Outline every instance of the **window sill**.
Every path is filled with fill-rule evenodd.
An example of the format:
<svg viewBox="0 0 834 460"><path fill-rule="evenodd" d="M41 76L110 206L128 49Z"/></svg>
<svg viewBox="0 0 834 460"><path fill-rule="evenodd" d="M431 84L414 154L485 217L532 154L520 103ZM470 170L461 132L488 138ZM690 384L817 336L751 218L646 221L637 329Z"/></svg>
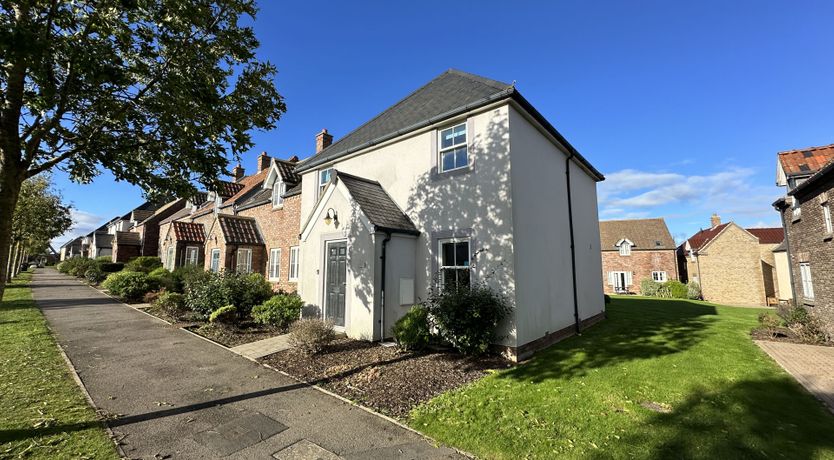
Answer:
<svg viewBox="0 0 834 460"><path fill-rule="evenodd" d="M828 233L824 235L822 239L824 241L832 241L830 240L834 239L834 233Z"/></svg>
<svg viewBox="0 0 834 460"><path fill-rule="evenodd" d="M289 281L287 282L296 283L298 282L298 278L291 278L287 280Z"/></svg>
<svg viewBox="0 0 834 460"><path fill-rule="evenodd" d="M801 216L793 216L791 222L792 224L801 221Z"/></svg>
<svg viewBox="0 0 834 460"><path fill-rule="evenodd" d="M438 181L453 177L455 177L468 174L474 170L471 164L467 166L443 172L440 172L438 167L434 167L430 173L430 177L432 181Z"/></svg>
<svg viewBox="0 0 834 460"><path fill-rule="evenodd" d="M283 209L283 204L275 206L272 206L272 210L274 211L275 210L279 210Z"/></svg>
<svg viewBox="0 0 834 460"><path fill-rule="evenodd" d="M268 277L268 281L273 282L280 282L280 278L274 278L270 277L269 279Z"/></svg>
<svg viewBox="0 0 834 460"><path fill-rule="evenodd" d="M815 305L815 299L803 299L802 305L807 306L814 307Z"/></svg>

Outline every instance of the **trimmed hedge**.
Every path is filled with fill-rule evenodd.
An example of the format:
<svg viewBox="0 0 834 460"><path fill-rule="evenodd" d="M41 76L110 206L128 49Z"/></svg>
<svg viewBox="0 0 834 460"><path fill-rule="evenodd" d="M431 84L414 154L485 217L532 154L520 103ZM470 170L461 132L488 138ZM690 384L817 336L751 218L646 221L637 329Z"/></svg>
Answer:
<svg viewBox="0 0 834 460"><path fill-rule="evenodd" d="M140 299L147 293L153 290L153 286L147 274L141 272L125 271L110 274L102 283L102 287L114 295L129 301L136 301Z"/></svg>
<svg viewBox="0 0 834 460"><path fill-rule="evenodd" d="M124 270L128 271L137 272L149 273L154 270L163 266L161 259L159 257L149 256L140 256L132 259L127 262L124 267Z"/></svg>
<svg viewBox="0 0 834 460"><path fill-rule="evenodd" d="M285 328L300 318L301 313L304 303L302 299L296 293L290 294L279 294L272 297L261 304L256 306L252 309L251 316L255 322L275 326L281 328Z"/></svg>

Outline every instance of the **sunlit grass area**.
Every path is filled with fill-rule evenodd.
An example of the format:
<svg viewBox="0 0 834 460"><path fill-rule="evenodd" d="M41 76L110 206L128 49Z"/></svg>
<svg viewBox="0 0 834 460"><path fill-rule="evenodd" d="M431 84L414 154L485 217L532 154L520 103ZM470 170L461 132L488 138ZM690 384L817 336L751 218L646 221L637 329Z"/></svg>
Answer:
<svg viewBox="0 0 834 460"><path fill-rule="evenodd" d="M464 388L443 395L413 410L409 424L430 436L484 458L518 459L526 458L834 458L834 417L750 340L749 331L756 326L760 310L722 306L702 302L617 296L608 307L608 319L576 337L563 341L519 367L494 374Z"/></svg>
<svg viewBox="0 0 834 460"><path fill-rule="evenodd" d="M86 401L80 389L72 378L41 313L35 306L29 285L31 274L24 273L7 286L0 308L0 402L0 458L80 458L99 459L118 458L114 445Z"/></svg>

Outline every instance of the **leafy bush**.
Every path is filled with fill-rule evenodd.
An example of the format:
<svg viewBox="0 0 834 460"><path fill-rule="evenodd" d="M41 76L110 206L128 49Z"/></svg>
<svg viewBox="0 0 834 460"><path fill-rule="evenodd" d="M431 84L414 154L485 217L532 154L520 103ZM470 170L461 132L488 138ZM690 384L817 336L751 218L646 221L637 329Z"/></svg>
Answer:
<svg viewBox="0 0 834 460"><path fill-rule="evenodd" d="M780 306L777 310L777 314L781 317L785 324L802 342L815 344L827 341L829 337L824 331L818 319L814 317L802 306Z"/></svg>
<svg viewBox="0 0 834 460"><path fill-rule="evenodd" d="M183 293L188 279L195 276L200 276L204 271L202 267L193 265L185 266L176 268L171 274L173 282L173 286L171 290L175 292Z"/></svg>
<svg viewBox="0 0 834 460"><path fill-rule="evenodd" d="M246 275L229 272L214 273L210 272L193 273L185 281L185 293L186 305L195 312L205 315L209 315L214 311L224 306L232 304L236 305L238 314L242 317L248 316L255 305L262 303L273 295L271 285L259 274L250 274Z"/></svg>
<svg viewBox="0 0 834 460"><path fill-rule="evenodd" d="M86 280L92 284L97 284L101 282L106 278L106 274L98 267L91 267L85 272L84 276Z"/></svg>
<svg viewBox="0 0 834 460"><path fill-rule="evenodd" d="M94 260L86 258L77 257L68 260L64 262L63 270L66 274L80 278L85 276L86 271L91 268L97 268L97 264Z"/></svg>
<svg viewBox="0 0 834 460"><path fill-rule="evenodd" d="M291 294L279 294L270 298L263 303L254 307L252 310L251 315L255 322L275 326L281 328L285 328L295 321L299 319L304 303L298 294L293 293Z"/></svg>
<svg viewBox="0 0 834 460"><path fill-rule="evenodd" d="M103 272L108 273L114 273L123 270L124 266L124 263L118 263L109 262L105 263L99 263L99 267Z"/></svg>
<svg viewBox="0 0 834 460"><path fill-rule="evenodd" d="M701 299L701 289L699 283L695 281L690 281L687 285L687 298L691 300L697 300Z"/></svg>
<svg viewBox="0 0 834 460"><path fill-rule="evenodd" d="M164 289L170 291L174 290L175 282L172 273L163 267L159 267L148 273L148 277L154 289Z"/></svg>
<svg viewBox="0 0 834 460"><path fill-rule="evenodd" d="M129 271L136 272L149 273L155 269L163 266L160 258L152 256L140 256L132 259L127 262L124 267L124 270Z"/></svg>
<svg viewBox="0 0 834 460"><path fill-rule="evenodd" d="M152 285L148 278L147 274L141 272L125 271L109 274L102 285L106 289L112 294L129 301L135 301L140 299L147 293L152 290Z"/></svg>
<svg viewBox="0 0 834 460"><path fill-rule="evenodd" d="M640 285L641 289L641 294L645 296L657 296L659 291L661 287L661 283L656 282L652 279L647 278L642 280Z"/></svg>
<svg viewBox="0 0 834 460"><path fill-rule="evenodd" d="M112 256L107 255L109 256L100 256L95 258L95 261L100 265L104 263L111 263L112 261Z"/></svg>
<svg viewBox="0 0 834 460"><path fill-rule="evenodd" d="M407 313L394 324L392 332L395 340L400 348L411 351L418 351L423 349L428 345L430 338L430 327L428 313L426 308L419 306L413 306Z"/></svg>
<svg viewBox="0 0 834 460"><path fill-rule="evenodd" d="M212 312L209 317L209 322L214 323L233 324L237 318L237 308L233 305L226 305Z"/></svg>
<svg viewBox="0 0 834 460"><path fill-rule="evenodd" d="M291 325L288 340L291 346L299 349L309 355L317 354L324 350L335 338L335 333L332 322L314 318L310 318L297 321Z"/></svg>
<svg viewBox="0 0 834 460"><path fill-rule="evenodd" d="M680 281L676 280L670 280L663 284L667 288L669 293L669 297L675 299L688 299L688 287Z"/></svg>
<svg viewBox="0 0 834 460"><path fill-rule="evenodd" d="M448 341L457 350L465 354L481 354L486 352L492 344L498 341L497 326L511 310L505 297L495 292L484 283L474 283L470 288L435 290L431 291L425 303L433 323L441 337Z"/></svg>
<svg viewBox="0 0 834 460"><path fill-rule="evenodd" d="M762 328L771 329L777 328L782 326L782 322L780 318L776 315L772 313L766 312L768 313L762 313L758 316L758 320Z"/></svg>
<svg viewBox="0 0 834 460"><path fill-rule="evenodd" d="M166 291L161 291L153 303L154 306L160 309L173 318L179 318L186 312L184 298L182 294Z"/></svg>

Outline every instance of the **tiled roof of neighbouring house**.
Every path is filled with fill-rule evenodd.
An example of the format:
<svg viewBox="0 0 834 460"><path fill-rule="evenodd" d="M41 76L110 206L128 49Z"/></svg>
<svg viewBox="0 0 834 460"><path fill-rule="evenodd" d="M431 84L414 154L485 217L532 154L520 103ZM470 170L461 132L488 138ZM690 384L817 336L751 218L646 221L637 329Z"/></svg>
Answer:
<svg viewBox="0 0 834 460"><path fill-rule="evenodd" d="M580 154L567 141L517 90L513 85L456 70L450 69L432 80L403 99L310 158L299 163L296 172L302 172L324 163L466 112L500 100L511 98L518 102L531 115L552 135L571 152L580 163L599 181L604 177Z"/></svg>
<svg viewBox="0 0 834 460"><path fill-rule="evenodd" d="M698 250L704 246L722 231L730 223L724 223L711 228L705 230L701 230L687 240L689 243L692 250Z"/></svg>
<svg viewBox="0 0 834 460"><path fill-rule="evenodd" d="M674 250L676 245L663 218L652 218L650 219L640 219L622 220L600 221L600 242L602 251L617 251L616 243L625 238L634 243L633 250Z"/></svg>
<svg viewBox="0 0 834 460"><path fill-rule="evenodd" d="M218 185L217 192L221 197L226 198L232 197L244 188L244 183L238 182L220 181Z"/></svg>
<svg viewBox="0 0 834 460"><path fill-rule="evenodd" d="M826 164L834 159L834 144L831 145L779 152L778 157L779 161L784 172L787 176L797 176L810 175L823 168Z"/></svg>
<svg viewBox="0 0 834 460"><path fill-rule="evenodd" d="M191 212L191 208L187 207L184 207L165 219L163 219L158 223L161 225L189 216Z"/></svg>
<svg viewBox="0 0 834 460"><path fill-rule="evenodd" d="M760 244L780 244L784 239L784 232L783 228L779 227L777 228L747 228L746 230L758 238Z"/></svg>
<svg viewBox="0 0 834 460"><path fill-rule="evenodd" d="M237 184L241 184L243 187L234 195L223 201L221 208L234 205L249 198L262 186L265 179L268 174L269 170L268 168L262 171L252 175L246 176L240 180Z"/></svg>
<svg viewBox="0 0 834 460"><path fill-rule="evenodd" d="M378 182L336 171L337 179L344 183L353 198L373 225L381 230L386 230L411 234L420 234L413 223L396 204Z"/></svg>
<svg viewBox="0 0 834 460"><path fill-rule="evenodd" d="M141 246L141 239L139 233L133 232L127 232L117 231L114 240L117 245L124 246L126 245L131 246Z"/></svg>
<svg viewBox="0 0 834 460"><path fill-rule="evenodd" d="M206 238L204 227L202 224L178 221L174 221L172 225L174 230L175 238L179 241L203 243Z"/></svg>
<svg viewBox="0 0 834 460"><path fill-rule="evenodd" d="M293 157L294 161L287 160L275 159L276 166L280 173L282 177L283 181L289 184L295 184L299 183L301 179L299 174L295 173L295 168L298 163L297 157Z"/></svg>
<svg viewBox="0 0 834 460"><path fill-rule="evenodd" d="M219 224L225 240L226 244L243 244L260 245L264 243L258 230L257 225L254 219L234 216L218 215Z"/></svg>

